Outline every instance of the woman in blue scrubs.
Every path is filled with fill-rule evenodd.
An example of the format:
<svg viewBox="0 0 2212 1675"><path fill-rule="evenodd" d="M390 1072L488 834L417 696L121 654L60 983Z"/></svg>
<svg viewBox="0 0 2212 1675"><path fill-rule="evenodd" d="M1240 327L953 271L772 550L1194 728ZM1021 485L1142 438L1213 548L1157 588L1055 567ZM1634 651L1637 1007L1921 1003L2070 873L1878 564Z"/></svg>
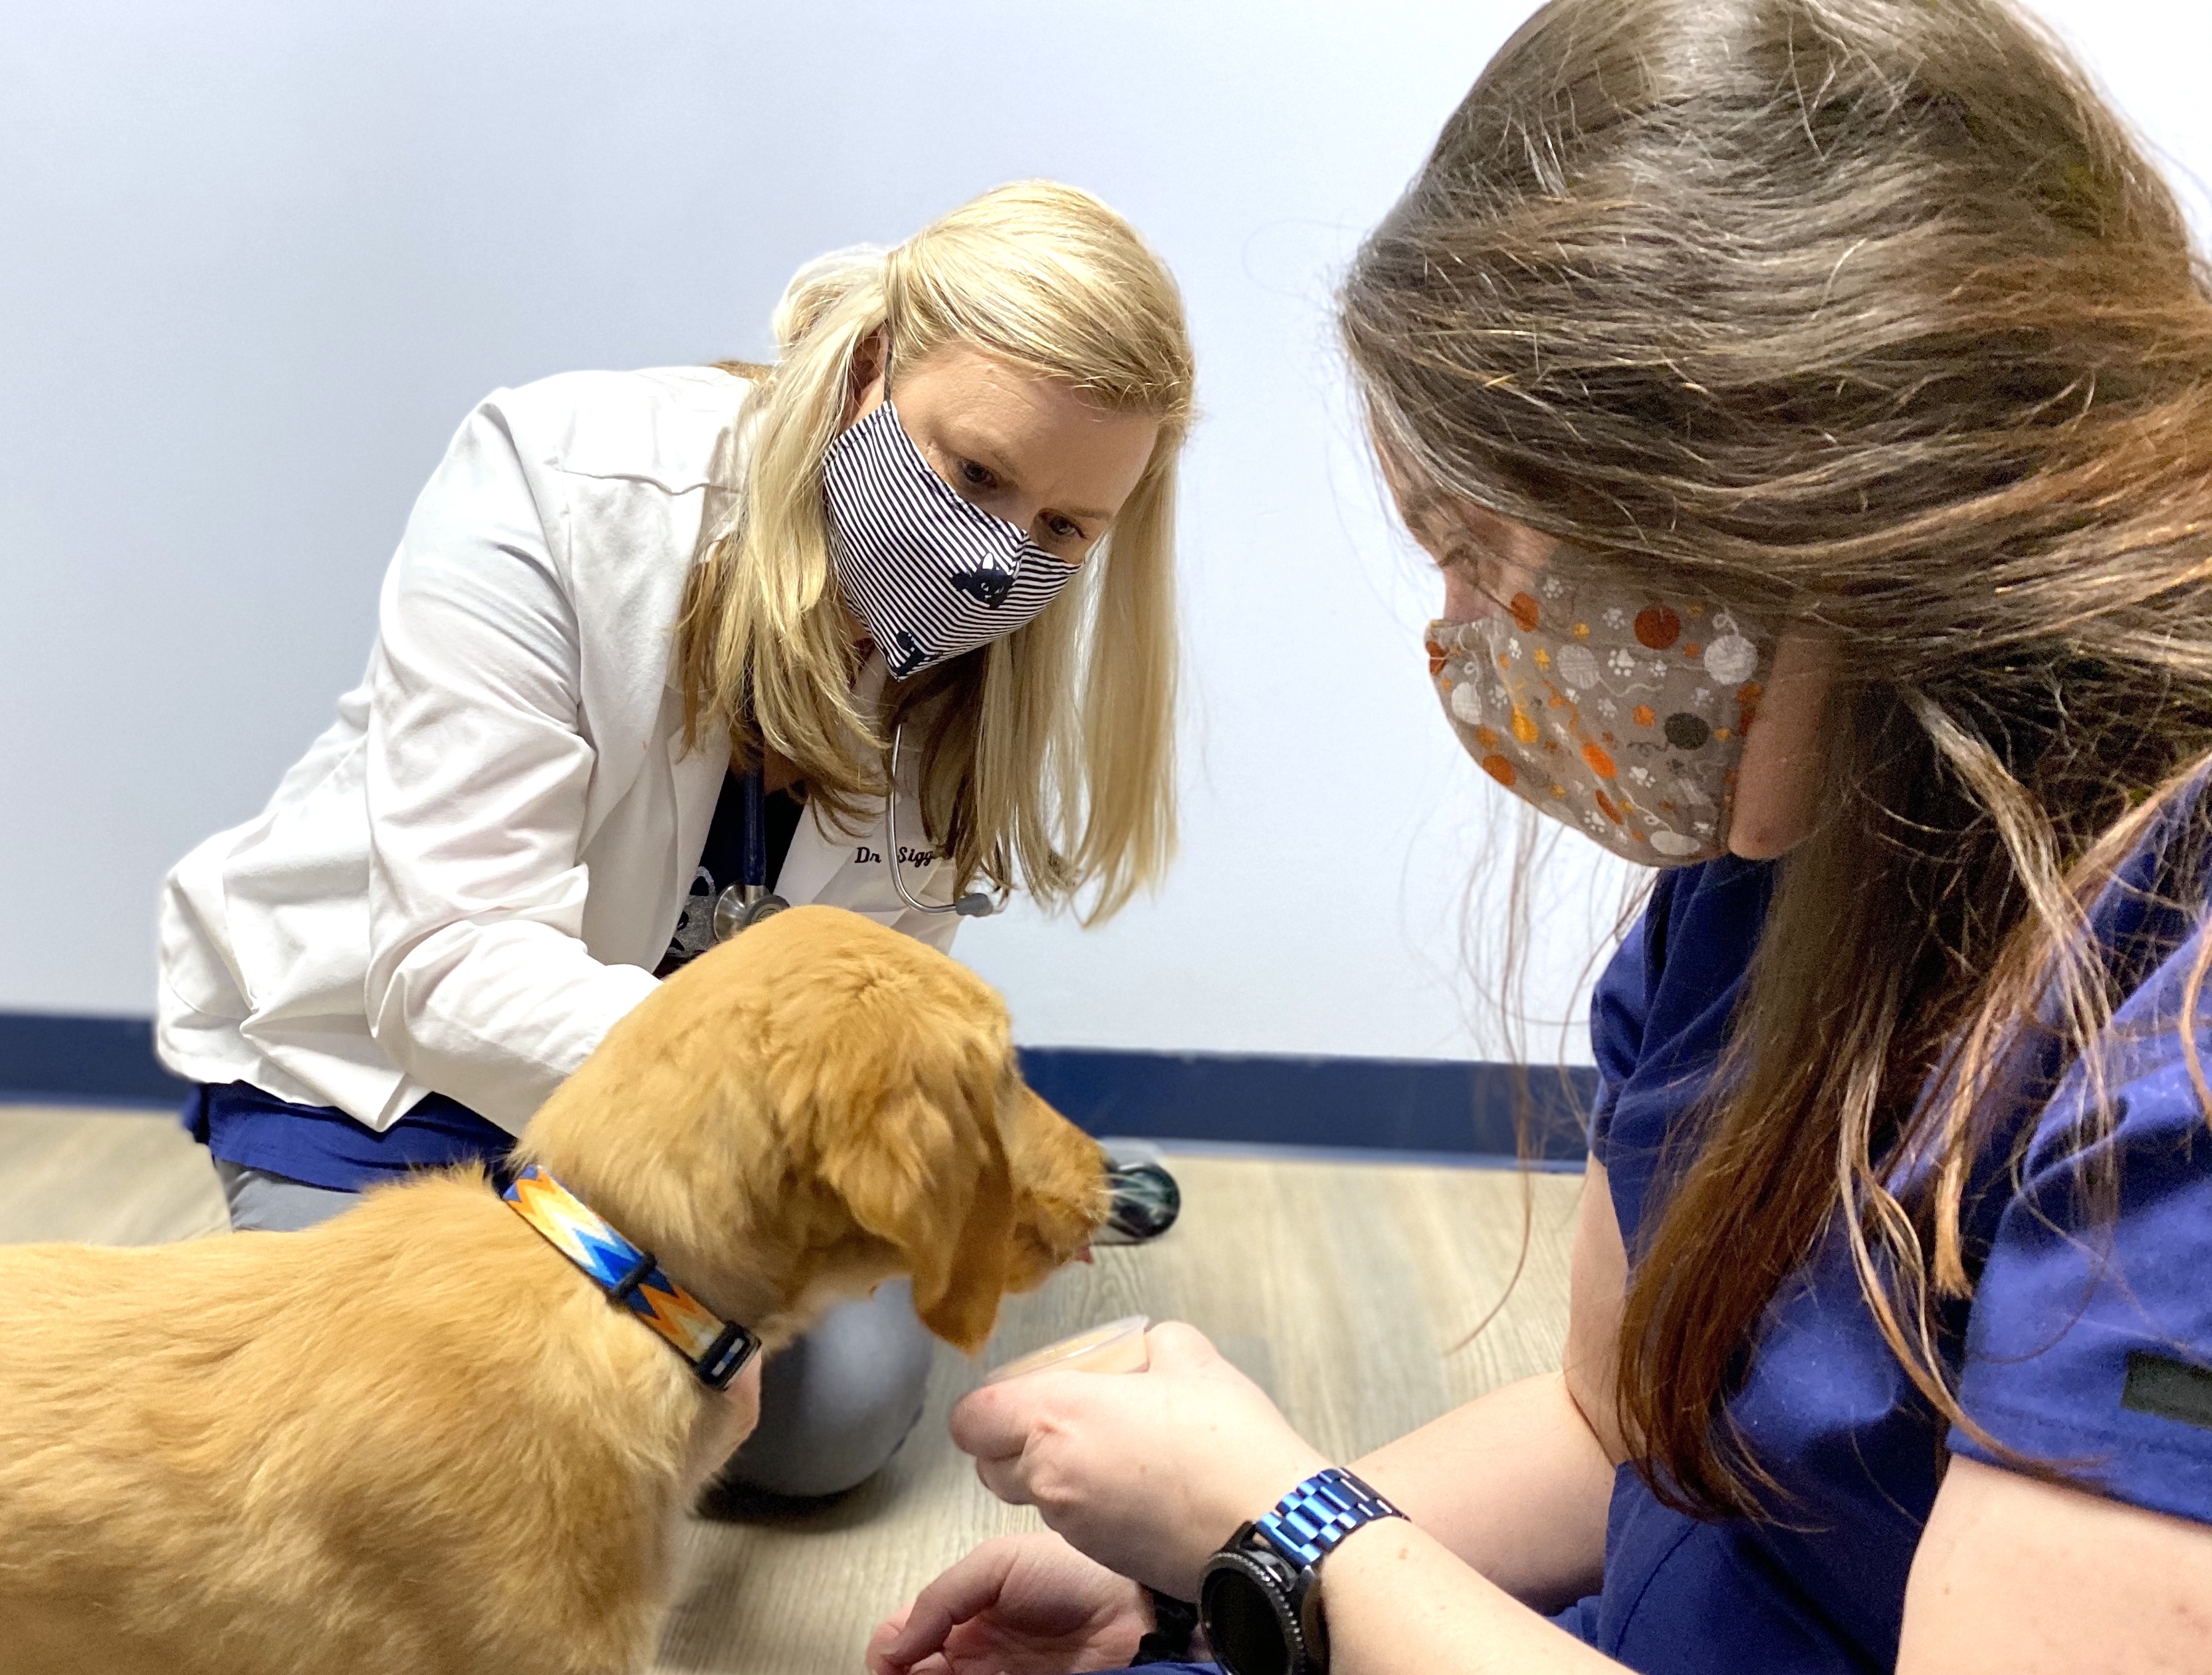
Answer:
<svg viewBox="0 0 2212 1675"><path fill-rule="evenodd" d="M878 1671L1093 1668L1175 1648L1178 1599L1207 1592L1215 1649L1235 1670L2065 1672L2212 1668L2212 1093L2203 1061L2212 822L2212 297L2174 198L2063 53L1997 0L1557 0L1492 63L1347 278L1342 325L1394 497L1444 580L1427 652L1449 725L1501 787L1658 873L1646 910L1598 986L1592 1028L1601 1075L1562 1369L1495 1392L1328 1478L1328 1462L1194 1332L1162 1326L1142 1376L1044 1375L983 1389L954 1411L954 1434L996 1493L1039 1508L1052 1532L980 1548L878 1631ZM1283 1605L1328 1640L1296 1658L1254 1627Z"/></svg>

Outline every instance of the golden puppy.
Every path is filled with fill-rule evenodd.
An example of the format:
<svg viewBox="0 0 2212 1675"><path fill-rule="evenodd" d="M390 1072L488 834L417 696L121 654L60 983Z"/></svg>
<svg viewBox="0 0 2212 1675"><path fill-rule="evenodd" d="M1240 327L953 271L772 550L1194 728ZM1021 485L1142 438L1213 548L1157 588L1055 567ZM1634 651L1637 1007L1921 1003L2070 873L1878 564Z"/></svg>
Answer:
<svg viewBox="0 0 2212 1675"><path fill-rule="evenodd" d="M672 1530L701 1483L751 1426L757 1375L720 1394L500 1199L480 1171L456 1170L385 1187L324 1227L130 1250L52 1245L0 1250L0 1669L10 1675L269 1675L274 1672L625 1675L647 1662L670 1593ZM539 1163L720 1316L752 1328L772 1352L830 1302L908 1272L924 1322L965 1350L988 1336L1002 1293L1029 1288L1084 1247L1104 1205L1101 1153L1019 1082L1002 1003L981 979L919 944L842 911L805 907L774 918L695 962L621 1022L526 1127L517 1160Z"/></svg>

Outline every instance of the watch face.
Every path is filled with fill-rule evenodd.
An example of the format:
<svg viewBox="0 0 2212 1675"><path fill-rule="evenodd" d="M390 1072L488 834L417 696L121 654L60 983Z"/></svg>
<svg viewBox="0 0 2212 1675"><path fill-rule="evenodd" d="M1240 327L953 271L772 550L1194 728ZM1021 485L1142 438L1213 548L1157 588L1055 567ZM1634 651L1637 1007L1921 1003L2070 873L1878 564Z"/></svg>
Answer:
<svg viewBox="0 0 2212 1675"><path fill-rule="evenodd" d="M1225 1552L1217 1555L1203 1578L1200 1603L1201 1618L1211 1649L1230 1675L1290 1675L1300 1661L1298 1634L1287 1601L1271 1584L1264 1568L1242 1553Z"/></svg>

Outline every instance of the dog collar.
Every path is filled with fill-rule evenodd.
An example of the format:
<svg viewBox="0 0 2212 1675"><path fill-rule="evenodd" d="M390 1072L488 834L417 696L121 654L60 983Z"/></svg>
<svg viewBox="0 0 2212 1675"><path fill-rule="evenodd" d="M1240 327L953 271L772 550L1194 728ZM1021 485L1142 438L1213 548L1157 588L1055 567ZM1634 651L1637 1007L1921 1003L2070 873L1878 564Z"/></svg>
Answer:
<svg viewBox="0 0 2212 1675"><path fill-rule="evenodd" d="M761 1347L758 1338L744 1326L723 1320L660 1271L653 1254L634 1245L538 1164L526 1165L505 1189L501 1198L533 1229L607 1291L610 1299L629 1309L673 1346L703 1383L723 1390Z"/></svg>

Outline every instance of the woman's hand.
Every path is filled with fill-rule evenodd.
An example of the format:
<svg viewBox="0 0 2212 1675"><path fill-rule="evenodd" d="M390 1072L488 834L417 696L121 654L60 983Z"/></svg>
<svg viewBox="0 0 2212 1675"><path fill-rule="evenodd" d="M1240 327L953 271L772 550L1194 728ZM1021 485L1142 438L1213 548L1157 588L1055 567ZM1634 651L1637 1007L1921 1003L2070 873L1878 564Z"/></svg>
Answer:
<svg viewBox="0 0 2212 1675"><path fill-rule="evenodd" d="M703 1490L757 1427L759 1422L763 1356L755 1353L735 1380L719 1395L709 1398L705 1424L696 1439L690 1461L692 1494Z"/></svg>
<svg viewBox="0 0 2212 1675"><path fill-rule="evenodd" d="M1039 1532L985 1542L925 1587L907 1606L877 1627L867 1649L867 1667L875 1675L1071 1675L1075 1672L1126 1667L1153 1622L1150 1603L1138 1585L1089 1560L1051 1532Z"/></svg>
<svg viewBox="0 0 2212 1675"><path fill-rule="evenodd" d="M1190 1326L1170 1322L1147 1333L1150 1369L1140 1374L1042 1373L983 1387L958 1403L950 1417L953 1441L977 1460L978 1476L1001 1500L1037 1506L1047 1524L1082 1552L1111 1569L1182 1599L1194 1599L1206 1560L1245 1521L1263 1514L1298 1483L1330 1462L1296 1434L1267 1396Z"/></svg>

